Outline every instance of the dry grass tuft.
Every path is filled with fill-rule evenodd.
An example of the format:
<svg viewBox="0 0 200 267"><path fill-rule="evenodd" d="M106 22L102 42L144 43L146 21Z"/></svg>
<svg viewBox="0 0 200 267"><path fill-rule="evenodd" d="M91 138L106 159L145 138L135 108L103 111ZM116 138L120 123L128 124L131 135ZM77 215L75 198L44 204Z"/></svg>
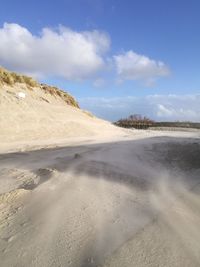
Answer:
<svg viewBox="0 0 200 267"><path fill-rule="evenodd" d="M22 75L20 75L16 73L7 71L6 69L0 67L0 83L2 84L6 84L11 86L15 84L16 83L23 83L27 85L29 87L35 87L39 86L39 83L30 77Z"/></svg>
<svg viewBox="0 0 200 267"><path fill-rule="evenodd" d="M14 79L11 73L2 68L0 68L0 80L1 84L4 84L5 83L12 86L14 83Z"/></svg>
<svg viewBox="0 0 200 267"><path fill-rule="evenodd" d="M39 86L39 83L32 78L27 76L22 76L25 84L31 87L35 87Z"/></svg>
<svg viewBox="0 0 200 267"><path fill-rule="evenodd" d="M60 98L65 101L68 105L75 106L73 107L79 108L78 102L69 94L68 93L61 90L56 87L52 86L49 86L45 84L41 84L41 88L43 89L45 93L49 93L50 94L56 98Z"/></svg>
<svg viewBox="0 0 200 267"><path fill-rule="evenodd" d="M26 88L33 91L34 87L36 87L40 88L47 94L49 94L55 97L55 98L59 98L61 99L69 105L79 108L79 106L76 100L69 94L68 93L61 90L56 87L45 85L47 84L41 84L36 81L32 78L27 76L16 74L18 73L11 72L1 67L0 68L0 85L4 85L5 84L11 86L12 86L16 83L21 83L26 85Z"/></svg>

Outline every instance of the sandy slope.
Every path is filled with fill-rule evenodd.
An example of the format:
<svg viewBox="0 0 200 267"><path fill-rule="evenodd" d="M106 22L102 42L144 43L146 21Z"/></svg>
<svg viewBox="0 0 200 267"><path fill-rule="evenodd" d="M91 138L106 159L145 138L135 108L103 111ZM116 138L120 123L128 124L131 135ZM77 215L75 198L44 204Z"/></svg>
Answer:
<svg viewBox="0 0 200 267"><path fill-rule="evenodd" d="M5 85L0 86L0 138L1 150L10 148L14 149L14 147L22 149L24 147L30 147L45 144L53 144L61 142L65 142L70 138L91 138L91 137L111 135L112 131L115 136L119 134L122 135L124 131L114 126L108 122L97 118L87 112L84 111L66 104L60 97L49 94L37 87L30 89L24 84L16 84L12 86L13 87ZM19 93L25 94L25 98L18 97Z"/></svg>
<svg viewBox="0 0 200 267"><path fill-rule="evenodd" d="M116 138L111 143L111 137L94 143L83 143L78 146L68 146L38 150L0 154L0 258L1 266L9 267L13 266L22 267L28 266L41 267L51 266L78 267L111 266L115 267L134 266L138 267L149 266L182 266L200 266L200 234L199 230L200 216L200 162L200 149L199 132L191 133L148 132L139 131L122 138Z"/></svg>

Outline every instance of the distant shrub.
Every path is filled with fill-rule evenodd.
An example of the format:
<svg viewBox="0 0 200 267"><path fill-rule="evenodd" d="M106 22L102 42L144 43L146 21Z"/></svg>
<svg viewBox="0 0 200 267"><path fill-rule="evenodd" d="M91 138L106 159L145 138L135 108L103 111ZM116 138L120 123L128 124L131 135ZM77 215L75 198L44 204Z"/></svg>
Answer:
<svg viewBox="0 0 200 267"><path fill-rule="evenodd" d="M140 115L136 114L135 115L131 115L127 118L118 120L118 121L114 123L115 125L126 128L146 129L150 128L151 129L158 129L163 127L174 128L193 128L200 129L200 123L196 122L187 122L181 121L183 122L178 121L166 122L168 121L160 122L156 122L144 116L144 117Z"/></svg>
<svg viewBox="0 0 200 267"><path fill-rule="evenodd" d="M139 114L133 114L135 115L131 115L127 118L118 120L118 121L114 123L115 125L126 128L146 129L154 125L154 121L144 116L142 116Z"/></svg>

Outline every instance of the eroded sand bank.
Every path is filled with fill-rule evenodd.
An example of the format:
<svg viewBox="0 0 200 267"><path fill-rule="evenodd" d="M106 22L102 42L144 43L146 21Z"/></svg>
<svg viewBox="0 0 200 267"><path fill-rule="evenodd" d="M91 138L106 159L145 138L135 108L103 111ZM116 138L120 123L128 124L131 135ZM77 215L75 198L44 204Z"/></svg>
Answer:
<svg viewBox="0 0 200 267"><path fill-rule="evenodd" d="M0 258L1 266L18 266L22 267L33 266L70 266L74 267L109 266L135 266L139 267L148 266L200 266L200 233L199 229L200 221L200 147L199 132L191 133L147 132L140 131L111 141L112 138L76 145L53 148L46 148L39 150L0 154Z"/></svg>

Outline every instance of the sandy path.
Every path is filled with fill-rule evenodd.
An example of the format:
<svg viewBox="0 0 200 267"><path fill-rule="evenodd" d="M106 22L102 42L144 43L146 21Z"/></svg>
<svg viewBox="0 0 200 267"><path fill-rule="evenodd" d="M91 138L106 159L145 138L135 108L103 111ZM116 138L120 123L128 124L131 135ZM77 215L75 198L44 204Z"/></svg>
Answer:
<svg viewBox="0 0 200 267"><path fill-rule="evenodd" d="M200 234L199 230L200 216L200 167L200 143L197 135L190 135L194 138L187 138L162 132L162 136L135 140L119 141L70 147L56 148L27 152L4 154L0 155L0 252L1 266L42 266L70 266L74 267L117 266L200 266Z"/></svg>

